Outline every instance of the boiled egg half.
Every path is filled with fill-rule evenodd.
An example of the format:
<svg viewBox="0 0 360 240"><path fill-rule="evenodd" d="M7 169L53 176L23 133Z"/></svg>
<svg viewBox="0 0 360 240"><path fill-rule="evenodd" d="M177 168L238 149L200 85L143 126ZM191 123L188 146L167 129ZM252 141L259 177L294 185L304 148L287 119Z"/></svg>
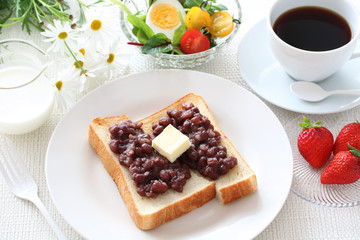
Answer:
<svg viewBox="0 0 360 240"><path fill-rule="evenodd" d="M181 20L179 19L178 10L184 21L186 14L184 8L178 0L156 0L151 6L148 11L146 18L146 24L152 29L155 34L160 33L164 33L169 39L173 40L174 33L177 28L181 25Z"/></svg>

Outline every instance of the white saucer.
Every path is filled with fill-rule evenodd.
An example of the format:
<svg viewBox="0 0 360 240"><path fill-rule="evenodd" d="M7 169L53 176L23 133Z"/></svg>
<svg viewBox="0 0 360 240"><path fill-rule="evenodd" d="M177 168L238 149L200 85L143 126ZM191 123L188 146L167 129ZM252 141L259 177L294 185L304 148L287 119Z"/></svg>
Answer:
<svg viewBox="0 0 360 240"><path fill-rule="evenodd" d="M295 81L288 76L277 62L271 51L270 47L267 41L265 19L262 19L253 26L245 35L241 41L238 51L238 62L242 77L253 90L260 96L269 102L285 109L297 112L312 114L322 114L339 112L347 110L360 104L360 96L338 95L332 96L320 102L313 103L304 101L299 99L292 94L290 90L290 85ZM327 90L344 89L360 89L360 57L350 61L335 74L327 79L318 84Z"/></svg>

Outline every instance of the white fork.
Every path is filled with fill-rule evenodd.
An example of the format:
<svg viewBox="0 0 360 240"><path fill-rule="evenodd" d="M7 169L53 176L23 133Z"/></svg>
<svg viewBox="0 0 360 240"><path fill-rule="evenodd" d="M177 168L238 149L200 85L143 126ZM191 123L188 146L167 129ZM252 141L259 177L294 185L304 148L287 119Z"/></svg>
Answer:
<svg viewBox="0 0 360 240"><path fill-rule="evenodd" d="M41 201L38 196L38 187L36 183L26 167L26 166L21 157L12 144L9 139L5 137L0 135L0 171L4 178L11 192L16 196L20 198L28 200L34 203L47 220L54 231L58 238L62 240L66 238L59 227L54 221Z"/></svg>

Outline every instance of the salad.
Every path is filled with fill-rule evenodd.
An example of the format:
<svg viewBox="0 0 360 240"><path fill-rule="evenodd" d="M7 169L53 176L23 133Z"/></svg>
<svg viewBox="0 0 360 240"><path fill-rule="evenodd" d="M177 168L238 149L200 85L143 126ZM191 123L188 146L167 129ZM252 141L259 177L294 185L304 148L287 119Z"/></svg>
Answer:
<svg viewBox="0 0 360 240"><path fill-rule="evenodd" d="M111 1L119 5L121 10L127 14L127 19L132 26L132 32L136 37L139 42L129 42L128 44L140 46L142 53L147 54L161 53L178 54L192 54L208 50L216 45L216 39L226 37L232 33L235 24L240 24L240 19L233 19L225 5L216 2L216 0L148 0L148 10L144 11L131 12L124 2L116 0Z"/></svg>

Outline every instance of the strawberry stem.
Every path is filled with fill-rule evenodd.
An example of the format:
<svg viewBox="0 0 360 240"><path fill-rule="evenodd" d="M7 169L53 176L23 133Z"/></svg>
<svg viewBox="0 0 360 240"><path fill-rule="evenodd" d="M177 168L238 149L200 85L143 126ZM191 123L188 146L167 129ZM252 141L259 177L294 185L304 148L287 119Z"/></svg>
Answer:
<svg viewBox="0 0 360 240"><path fill-rule="evenodd" d="M303 129L308 129L313 128L320 127L322 126L322 122L320 121L316 122L313 124L312 125L310 119L304 116L303 119L304 122L303 123L299 123L299 126Z"/></svg>
<svg viewBox="0 0 360 240"><path fill-rule="evenodd" d="M359 157L360 159L360 151L354 147L349 144L348 145L348 146L350 150L351 153L357 157Z"/></svg>

